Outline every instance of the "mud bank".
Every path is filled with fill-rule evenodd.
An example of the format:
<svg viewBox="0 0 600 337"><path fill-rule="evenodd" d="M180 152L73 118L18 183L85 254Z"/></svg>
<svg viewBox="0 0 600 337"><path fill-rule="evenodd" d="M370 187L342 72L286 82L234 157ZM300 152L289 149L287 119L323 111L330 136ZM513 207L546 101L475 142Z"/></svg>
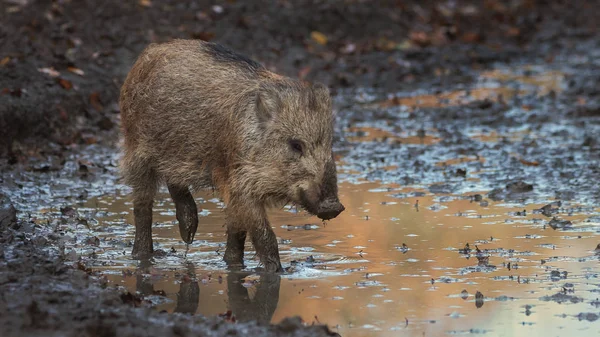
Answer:
<svg viewBox="0 0 600 337"><path fill-rule="evenodd" d="M120 85L137 55L149 43L178 38L193 38L223 43L258 60L274 71L303 79L321 81L335 89L349 87L375 87L389 91L412 89L418 83L431 82L438 85L472 81L472 68L486 68L498 62L515 62L535 55L551 60L556 50L568 48L593 35L598 13L598 4L593 1L550 2L525 0L512 2L508 5L501 1L420 2L416 1L360 1L195 1L183 3L169 0L119 1L52 1L33 0L29 1L3 1L0 10L3 19L0 25L0 129L4 136L0 139L0 152L12 162L25 161L33 153L55 153L56 149L46 146L47 140L60 147L97 142L99 133L114 129L118 121L117 99Z"/></svg>
<svg viewBox="0 0 600 337"><path fill-rule="evenodd" d="M0 253L0 328L3 336L191 336L337 336L322 325L304 326L299 318L286 319L277 325L259 324L255 322L232 323L227 317L209 317L160 313L151 309L143 297L113 288L106 288L106 281L98 277L89 269L65 252L63 233L48 226L17 220L15 208L0 210L0 243L3 248Z"/></svg>

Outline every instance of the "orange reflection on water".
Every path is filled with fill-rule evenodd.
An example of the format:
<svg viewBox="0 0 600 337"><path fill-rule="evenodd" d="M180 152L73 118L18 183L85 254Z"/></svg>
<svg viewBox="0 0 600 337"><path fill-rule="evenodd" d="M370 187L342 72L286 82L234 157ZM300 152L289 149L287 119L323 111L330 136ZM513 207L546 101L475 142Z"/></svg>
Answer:
<svg viewBox="0 0 600 337"><path fill-rule="evenodd" d="M340 197L347 210L338 217L324 225L316 218L280 210L271 212L270 219L279 240L283 265L288 267L292 261L316 260L313 267L297 266L293 272L280 278L262 275L247 277L252 273L230 274L222 267L206 265L204 259L220 259L216 248L199 244L224 242L223 212L211 203L202 204L211 214L201 218L195 243L190 249L187 264L180 254L186 247L181 243L173 215L159 215L174 209L166 197L154 219L162 225L155 229L155 238L164 248L174 247L177 262L166 265L159 258L155 265L124 272L129 267L118 264L97 269L104 271L112 284L124 286L131 291L144 291L147 295L161 289L172 302L157 305L157 309L213 315L231 310L238 318L277 322L285 317L299 315L308 323L319 321L329 325L343 336L437 336L465 331L486 331L509 336L523 335L533 332L537 335L552 334L560 327L565 335L597 336L598 326L588 322L579 322L572 317L586 308L595 295L587 290L595 288L584 278L599 262L589 258L599 239L593 228L572 232L555 231L544 225L548 218L530 211L542 205L493 205L485 207L462 198L441 203L432 196L410 197L410 190L403 190L407 198L391 197L399 191L388 191L375 184L341 184ZM585 301L580 304L568 305L539 301L540 297L557 293L566 281L550 281L549 269L569 272L569 278ZM469 259L457 252L468 243L474 248L493 250L485 269L477 271L478 260L473 254ZM121 200L107 197L100 200L99 207L110 200L109 208L116 213L131 213L131 207ZM589 210L558 215L573 222L576 228L585 228ZM480 308L476 307L475 294L478 290L487 298ZM320 226L309 230L292 228L306 224ZM564 314L568 317L549 321L549 317ZM527 209L527 216L510 213ZM525 305L533 305L530 315L526 314ZM468 294L465 300L459 296L464 289ZM113 219L101 218L101 226ZM120 239L132 238L132 230ZM410 249L404 253L401 248L403 243ZM131 263L128 257L124 257L123 264ZM203 194L205 200L213 197L209 194ZM131 215L125 217L131 223Z"/></svg>
<svg viewBox="0 0 600 337"><path fill-rule="evenodd" d="M440 138L428 134L435 130L425 130L420 134L415 134L397 135L389 131L373 127L350 127L345 130L346 132L357 133L357 135L347 137L347 140L353 142L388 142L410 144L416 144L429 145L434 144L440 141Z"/></svg>
<svg viewBox="0 0 600 337"><path fill-rule="evenodd" d="M467 90L461 90L449 91L436 94L423 94L411 96L399 97L394 97L377 104L378 107L387 108L397 106L405 106L411 108L431 108L463 105L475 101L489 100L494 102L508 99L535 91L539 95L546 95L552 92L558 93L563 90L565 75L563 72L547 70L543 71L536 71L534 66L526 66L518 71L503 69L496 69L483 72L479 74L480 85L474 88ZM519 87L509 87L508 83L519 83Z"/></svg>

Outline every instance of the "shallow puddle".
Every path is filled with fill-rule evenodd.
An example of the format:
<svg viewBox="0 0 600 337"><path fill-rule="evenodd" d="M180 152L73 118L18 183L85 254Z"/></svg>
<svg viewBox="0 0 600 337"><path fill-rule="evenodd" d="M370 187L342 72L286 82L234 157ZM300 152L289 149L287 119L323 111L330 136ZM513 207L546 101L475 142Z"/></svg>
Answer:
<svg viewBox="0 0 600 337"><path fill-rule="evenodd" d="M134 233L132 207L127 189L116 180L116 157L110 150L102 157L107 164L89 167L103 172L103 183L70 182L72 175L57 173L47 186L38 187L28 172L16 178L13 184L18 207L25 208L34 201L42 211L33 215L63 231L66 257L74 261L81 259L104 277L108 285L143 294L145 304L161 311L213 315L231 312L227 319L279 322L283 317L299 315L308 323L325 323L343 336L427 336L485 334L496 336L553 335L598 336L600 312L600 253L594 250L600 242L600 215L595 205L598 158L589 136L600 133L600 120L589 119L584 125L575 119L553 117L552 109L565 109L543 93L561 92L564 74L528 67L482 73L474 87L439 93L401 93L382 103L374 96L337 97L348 105L339 112L336 155L341 199L347 210L337 218L326 223L290 207L270 212L270 221L278 237L282 263L290 270L281 276L257 273L253 247L247 242L244 272L229 273L222 259L225 241L223 203L209 191L195 196L202 213L194 243L189 248L180 240L174 206L164 190L154 204L154 247L164 253L149 264L130 259ZM81 170L81 157L69 159L63 170ZM522 193L507 191L516 180L531 188ZM498 100L500 95L509 106L480 100ZM85 202L73 201L71 196L83 193ZM79 221L76 229L60 215Z"/></svg>
<svg viewBox="0 0 600 337"><path fill-rule="evenodd" d="M247 272L228 273L221 258L225 240L222 206L209 192L196 197L203 209L196 239L187 252L179 236L172 203L166 194L162 194L155 208L154 238L158 248L167 252L165 257L155 259L154 265L140 265L129 257L133 233L131 205L124 196L110 195L89 201L87 205L98 221L77 233L98 238L98 247L74 247L81 256L95 255L95 269L102 271L111 286L122 286L145 295L150 304L161 310L214 315L231 310L236 319L278 322L286 316L300 315L305 321L327 323L343 336L394 336L400 333L416 336L489 332L493 335L523 335L533 331L538 335L562 329L566 335L595 336L599 331L593 315L582 317L579 313L598 313L600 285L597 267L599 259L593 250L598 243L598 224L589 220L596 214L593 209L563 203L553 216L573 222L569 230L555 230L550 227L550 218L533 211L545 205L497 204L477 196L434 195L420 191L370 183L356 184L342 183L339 195L347 210L337 218L326 223L291 209L272 211L269 218L279 239L283 265L292 269L280 277L253 273L252 268L257 266L251 245L247 245ZM472 251L463 251L467 242Z"/></svg>

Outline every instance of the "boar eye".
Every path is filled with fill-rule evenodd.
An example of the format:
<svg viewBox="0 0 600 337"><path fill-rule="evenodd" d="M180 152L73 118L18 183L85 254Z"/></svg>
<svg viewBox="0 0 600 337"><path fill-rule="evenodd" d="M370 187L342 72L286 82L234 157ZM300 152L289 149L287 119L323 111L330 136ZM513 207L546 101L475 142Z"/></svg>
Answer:
<svg viewBox="0 0 600 337"><path fill-rule="evenodd" d="M293 139L289 140L289 145L292 150L297 153L301 155L303 154L303 145L302 141L296 139Z"/></svg>

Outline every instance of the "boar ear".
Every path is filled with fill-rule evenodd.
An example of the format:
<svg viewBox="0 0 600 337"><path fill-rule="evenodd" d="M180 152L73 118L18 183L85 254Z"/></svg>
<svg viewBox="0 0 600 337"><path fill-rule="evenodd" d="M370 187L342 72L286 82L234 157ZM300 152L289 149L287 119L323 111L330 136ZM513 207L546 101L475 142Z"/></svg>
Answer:
<svg viewBox="0 0 600 337"><path fill-rule="evenodd" d="M329 88L325 85L321 83L317 82L312 85L313 89L314 92L318 99L325 100L330 100L330 93Z"/></svg>
<svg viewBox="0 0 600 337"><path fill-rule="evenodd" d="M268 122L274 118L274 116L280 108L281 102L280 98L277 91L274 87L267 85L261 84L257 91L256 96L256 112L258 120L261 124Z"/></svg>
<svg viewBox="0 0 600 337"><path fill-rule="evenodd" d="M322 106L326 108L324 109L330 109L331 105L331 96L328 87L321 83L315 83L312 85L312 89L316 99L316 103Z"/></svg>

